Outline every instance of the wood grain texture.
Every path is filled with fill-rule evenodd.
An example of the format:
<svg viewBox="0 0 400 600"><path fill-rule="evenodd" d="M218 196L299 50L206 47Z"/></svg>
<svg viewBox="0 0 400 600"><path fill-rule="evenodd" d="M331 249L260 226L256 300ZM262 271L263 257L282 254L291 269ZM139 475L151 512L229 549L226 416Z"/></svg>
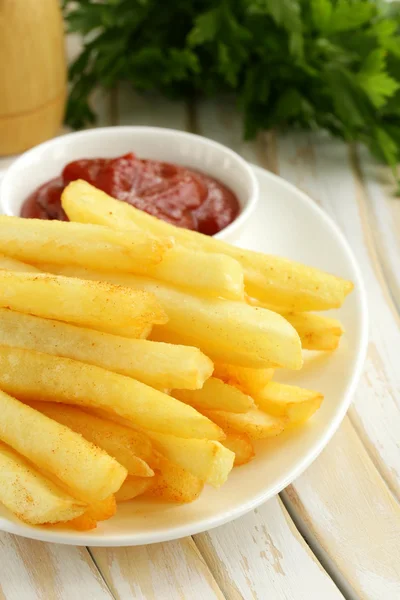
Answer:
<svg viewBox="0 0 400 600"><path fill-rule="evenodd" d="M284 491L283 497L288 508L306 539L346 593L348 598L371 600L400 598L400 508L377 471L347 417L337 434L321 455L303 475Z"/></svg>
<svg viewBox="0 0 400 600"><path fill-rule="evenodd" d="M92 554L96 562L114 595L119 600L133 598L140 600L223 600L224 597L192 539L186 538L173 542L128 548L92 548Z"/></svg>
<svg viewBox="0 0 400 600"><path fill-rule="evenodd" d="M0 5L0 156L20 152L55 135L63 119L66 90L66 71L63 26L60 8L57 0L3 0Z"/></svg>
<svg viewBox="0 0 400 600"><path fill-rule="evenodd" d="M75 600L80 597L86 600L110 600L112 596L96 568L86 548L77 548L55 544L47 544L3 533L0 533L0 598L8 600Z"/></svg>
<svg viewBox="0 0 400 600"><path fill-rule="evenodd" d="M384 275L375 243L377 218L369 211L366 183L360 175L360 170L355 155L342 143L322 134L293 134L279 137L277 159L280 175L306 192L326 210L339 225L349 241L361 268L367 292L370 317L370 336L369 349L363 375L357 390L349 415L375 464L396 497L400 499L400 460L399 443L400 421L400 373L396 348L400 348L400 319L393 301L391 290ZM386 211L383 199L377 210ZM397 246L392 245L392 253L397 252ZM400 266L400 252L396 257Z"/></svg>
<svg viewBox="0 0 400 600"><path fill-rule="evenodd" d="M205 533L194 536L195 541L226 598L230 600L263 600L269 598L276 600L341 600L343 596L316 559L294 526L292 521L279 499L275 497L249 514L228 524Z"/></svg>

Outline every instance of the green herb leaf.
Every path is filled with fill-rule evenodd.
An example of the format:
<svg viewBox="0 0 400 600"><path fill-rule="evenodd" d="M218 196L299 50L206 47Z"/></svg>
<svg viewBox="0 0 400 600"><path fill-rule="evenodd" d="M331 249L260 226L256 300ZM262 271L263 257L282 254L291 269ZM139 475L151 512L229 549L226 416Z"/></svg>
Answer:
<svg viewBox="0 0 400 600"><path fill-rule="evenodd" d="M389 164L395 172L396 161L400 159L400 3L371 0L201 0L170 0L167 4L154 0L62 0L68 29L84 37L83 49L69 70L70 88L66 119L72 127L81 127L96 118L89 104L95 87L110 88L121 80L130 82L139 92L155 91L177 99L216 95L228 92L235 95L238 107L243 112L244 134L248 140L265 128L282 127L323 128L346 140L365 143L373 153Z"/></svg>

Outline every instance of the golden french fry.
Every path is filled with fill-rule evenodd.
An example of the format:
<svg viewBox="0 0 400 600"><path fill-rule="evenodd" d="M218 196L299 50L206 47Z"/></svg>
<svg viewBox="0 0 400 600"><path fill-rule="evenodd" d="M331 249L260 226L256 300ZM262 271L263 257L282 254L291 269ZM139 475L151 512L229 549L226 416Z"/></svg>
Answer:
<svg viewBox="0 0 400 600"><path fill-rule="evenodd" d="M162 343L169 343L179 345L184 345L189 347L194 346L201 346L201 349L215 364L221 361L228 360L234 365L241 366L244 364L253 369L272 368L273 364L269 361L257 359L257 358L244 353L239 346L235 348L232 347L226 348L218 344L217 340L208 339L202 343L186 334L178 334L169 330L162 326L155 326L149 335L150 340Z"/></svg>
<svg viewBox="0 0 400 600"><path fill-rule="evenodd" d="M230 450L235 453L234 466L239 466L247 463L255 457L255 452L253 444L250 438L247 434L235 432L231 431L232 432L227 433L226 437L221 443Z"/></svg>
<svg viewBox="0 0 400 600"><path fill-rule="evenodd" d="M268 414L260 409L255 408L245 413L236 413L220 411L202 411L208 418L216 423L228 433L235 432L245 433L253 440L262 439L278 435L283 431L288 422L287 418L283 417L276 417Z"/></svg>
<svg viewBox="0 0 400 600"><path fill-rule="evenodd" d="M41 271L36 267L32 265L24 263L8 256L0 254L0 269L21 272L40 273Z"/></svg>
<svg viewBox="0 0 400 600"><path fill-rule="evenodd" d="M213 373L213 362L196 348L127 338L38 317L0 308L0 344L24 348L64 357L95 365L139 380L153 387L182 388L196 389L201 388L205 380Z"/></svg>
<svg viewBox="0 0 400 600"><path fill-rule="evenodd" d="M97 527L97 521L93 518L85 513L84 514L64 523L63 522L63 527L71 529L82 532L92 530Z"/></svg>
<svg viewBox="0 0 400 600"><path fill-rule="evenodd" d="M119 490L115 493L116 503L128 501L134 498L143 494L148 490L149 490L154 483L155 477L145 478L129 475L126 479Z"/></svg>
<svg viewBox="0 0 400 600"><path fill-rule="evenodd" d="M136 426L184 437L193 437L213 439L219 439L224 436L219 427L191 407L136 380L90 365L69 359L58 357L23 349L0 346L0 387L9 393L27 401L43 400L96 408L100 408L130 421Z"/></svg>
<svg viewBox="0 0 400 600"><path fill-rule="evenodd" d="M244 271L246 292L250 295L264 302L290 311L321 310L340 307L348 293L354 288L352 283L311 267L279 257L242 249L231 245L215 238L174 226L164 221L158 219L125 203L124 216L126 222L131 222L137 227L156 236L165 237L169 236L174 238L177 243L189 249L206 252L224 254L233 258L241 264ZM99 194L98 190L86 183L87 193L97 200ZM114 207L115 206L118 201L114 200Z"/></svg>
<svg viewBox="0 0 400 600"><path fill-rule="evenodd" d="M87 504L74 498L45 477L20 455L0 441L0 502L24 522L35 525L68 521L81 515L87 509Z"/></svg>
<svg viewBox="0 0 400 600"><path fill-rule="evenodd" d="M301 340L303 349L309 350L332 351L338 347L340 339L344 332L344 330L340 322L335 319L316 314L303 312L305 313L287 313L283 315L288 321L295 328L299 335Z"/></svg>
<svg viewBox="0 0 400 600"><path fill-rule="evenodd" d="M303 349L309 350L326 351L333 351L339 346L340 339L344 332L343 326L338 320L314 313L304 312L288 312L280 308L275 308L276 312L282 315L297 331L301 340ZM246 301L251 305L275 310L270 306L264 304L253 298L246 297Z"/></svg>
<svg viewBox="0 0 400 600"><path fill-rule="evenodd" d="M153 484L143 495L143 497L156 498L165 502L182 503L190 503L197 499L205 484L199 479L178 465L174 464L164 456L159 455L160 472L155 475Z"/></svg>
<svg viewBox="0 0 400 600"><path fill-rule="evenodd" d="M219 296L235 300L242 300L244 296L243 270L236 260L223 254L211 254L178 246L171 249L163 255L162 262L157 265L148 267L138 260L130 271L138 273L146 274L150 277L171 283L180 287L189 288L207 295ZM107 226L117 231L130 233L133 240L142 230L134 225L129 219L125 218L126 208L126 203L116 201L101 190L92 193L93 187L85 181L79 180L70 183L65 189L62 195L62 203L64 209L71 221L82 223L90 223Z"/></svg>
<svg viewBox="0 0 400 600"><path fill-rule="evenodd" d="M174 463L180 466L203 481L217 487L221 486L226 480L229 474L232 469L235 456L230 450L217 441L200 439L185 439L170 435L151 432L148 433L157 448L163 455Z"/></svg>
<svg viewBox="0 0 400 600"><path fill-rule="evenodd" d="M0 306L20 312L57 320L66 321L111 333L131 337L137 337L144 334L148 334L153 323L163 323L168 319L153 295L149 293L102 282L96 283L91 281L59 276L43 273L25 273L0 270Z"/></svg>
<svg viewBox="0 0 400 600"><path fill-rule="evenodd" d="M0 215L0 252L19 260L31 263L37 263L47 261L50 254L52 262L59 264L72 264L92 268L99 268L130 272L136 263L148 266L156 264L161 261L165 251L173 245L169 238L157 239L139 229L133 236L104 226L78 223L71 223L55 220L26 219L17 217Z"/></svg>
<svg viewBox="0 0 400 600"><path fill-rule="evenodd" d="M116 499L115 495L111 495L103 500L99 500L90 504L85 514L96 521L102 521L110 519L111 517L115 515L117 508L116 503Z"/></svg>
<svg viewBox="0 0 400 600"><path fill-rule="evenodd" d="M241 366L216 363L214 366L214 377L220 378L225 382L242 390L243 392L252 396L265 386L271 379L274 373L274 369L270 368L264 369L259 369L249 368Z"/></svg>
<svg viewBox="0 0 400 600"><path fill-rule="evenodd" d="M80 434L86 439L95 445L104 450L126 468L129 474L145 478L154 476L154 472L140 456L147 455L152 456L152 446L150 440L144 435L129 428L98 417L74 406L64 404L48 402L29 402L30 406L57 422Z"/></svg>
<svg viewBox="0 0 400 600"><path fill-rule="evenodd" d="M86 531L94 529L97 527L97 522L107 520L116 514L116 499L114 494L103 500L92 503L85 512L85 513L63 524L64 526L80 531Z"/></svg>
<svg viewBox="0 0 400 600"><path fill-rule="evenodd" d="M37 467L52 475L65 484L77 498L89 503L103 499L119 489L127 474L126 469L104 451L90 443L80 435L12 397L0 390L0 439L33 463Z"/></svg>
<svg viewBox="0 0 400 600"><path fill-rule="evenodd" d="M318 392L294 386L271 381L254 398L256 403L260 409L274 416L287 418L290 424L296 424L304 421L311 417L321 405L324 396Z"/></svg>
<svg viewBox="0 0 400 600"><path fill-rule="evenodd" d="M235 387L226 383L219 379L212 377L206 381L201 389L197 390L173 390L172 395L179 400L201 410L222 410L230 412L244 413L254 406L254 402L251 397Z"/></svg>
<svg viewBox="0 0 400 600"><path fill-rule="evenodd" d="M261 367L280 366L299 370L302 365L301 344L297 332L283 317L269 310L252 307L246 304L217 298L200 298L157 281L130 274L121 274L47 265L48 269L68 275L74 274L92 280L108 281L121 285L146 290L154 294L167 313L168 321L164 327L167 332L189 340L189 345L197 346L208 356L215 357L221 362L233 363L239 360L244 366Z"/></svg>

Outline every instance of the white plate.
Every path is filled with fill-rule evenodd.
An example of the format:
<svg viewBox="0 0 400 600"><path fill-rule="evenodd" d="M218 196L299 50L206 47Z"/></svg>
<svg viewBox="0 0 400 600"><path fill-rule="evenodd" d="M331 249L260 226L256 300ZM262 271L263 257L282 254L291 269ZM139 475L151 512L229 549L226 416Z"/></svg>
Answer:
<svg viewBox="0 0 400 600"><path fill-rule="evenodd" d="M34 528L23 524L4 509L0 507L0 530L44 541L78 545L107 546L137 545L166 541L201 532L232 520L253 509L279 492L301 474L319 454L337 429L348 408L362 369L367 343L367 313L365 295L359 269L350 248L339 230L329 217L304 194L277 176L255 167L260 187L260 201L239 244L245 247L282 255L319 267L351 280L355 283L355 290L337 314L346 328L346 334L338 351L332 354L309 354L302 372L284 373L282 380L322 391L326 396L321 408L308 424L297 431L284 434L274 439L257 443L257 456L251 463L233 470L227 483L218 491L208 486L198 500L188 505L173 505L135 501L120 505L116 516L98 526L94 532L79 533L62 529Z"/></svg>

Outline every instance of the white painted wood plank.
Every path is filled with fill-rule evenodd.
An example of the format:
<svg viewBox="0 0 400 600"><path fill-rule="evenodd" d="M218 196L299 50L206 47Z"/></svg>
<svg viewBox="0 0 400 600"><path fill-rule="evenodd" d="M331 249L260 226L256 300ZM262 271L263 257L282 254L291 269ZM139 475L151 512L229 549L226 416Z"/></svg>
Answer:
<svg viewBox="0 0 400 600"><path fill-rule="evenodd" d="M341 600L343 596L313 555L297 530L279 499L275 497L251 513L233 522L205 533L194 536L195 541L222 591L229 600L263 600L269 598L276 600Z"/></svg>
<svg viewBox="0 0 400 600"><path fill-rule="evenodd" d="M372 462L347 417L341 427L323 453L303 475L284 491L283 497L291 515L316 554L335 577L347 597L356 600L386 600L400 598L400 509Z"/></svg>
<svg viewBox="0 0 400 600"><path fill-rule="evenodd" d="M342 143L323 135L293 134L279 137L278 153L279 174L300 187L322 206L332 216L342 229L350 243L360 264L366 287L370 314L370 344L364 372L349 413L352 421L380 472L396 496L400 499L400 460L399 443L400 421L400 371L398 367L398 355L400 347L400 322L381 272L372 233L376 222L370 220L365 191L348 148Z"/></svg>
<svg viewBox="0 0 400 600"><path fill-rule="evenodd" d="M233 149L250 162L260 164L264 157L264 151L265 147L262 141L261 137L251 143L243 141L243 129L241 117L237 112L232 101L228 99L219 103L209 100L204 100L197 103L195 110L196 117L195 119L197 132L201 134L225 145Z"/></svg>
<svg viewBox="0 0 400 600"><path fill-rule="evenodd" d="M365 194L366 207L369 211L369 216L374 225L371 229L377 249L379 259L386 279L398 311L400 311L400 199L395 194L395 184L393 176L389 168L378 163L368 152L365 148L361 147L356 150L360 163L360 172L363 178Z"/></svg>
<svg viewBox="0 0 400 600"><path fill-rule="evenodd" d="M132 86L126 83L121 83L118 88L117 109L117 124L122 125L144 125L177 129L184 130L187 128L188 117L185 105L181 102L168 100L156 94L149 94L142 95L133 91Z"/></svg>
<svg viewBox="0 0 400 600"><path fill-rule="evenodd" d="M3 533L0 533L0 598L6 600L75 600L79 598L87 600L110 600L112 596L97 570L86 549L54 544L47 544Z"/></svg>
<svg viewBox="0 0 400 600"><path fill-rule="evenodd" d="M224 596L218 586L191 538L176 541L139 547L123 548L93 548L92 552L96 562L114 595L119 600L126 600L133 598L140 600L223 600Z"/></svg>

